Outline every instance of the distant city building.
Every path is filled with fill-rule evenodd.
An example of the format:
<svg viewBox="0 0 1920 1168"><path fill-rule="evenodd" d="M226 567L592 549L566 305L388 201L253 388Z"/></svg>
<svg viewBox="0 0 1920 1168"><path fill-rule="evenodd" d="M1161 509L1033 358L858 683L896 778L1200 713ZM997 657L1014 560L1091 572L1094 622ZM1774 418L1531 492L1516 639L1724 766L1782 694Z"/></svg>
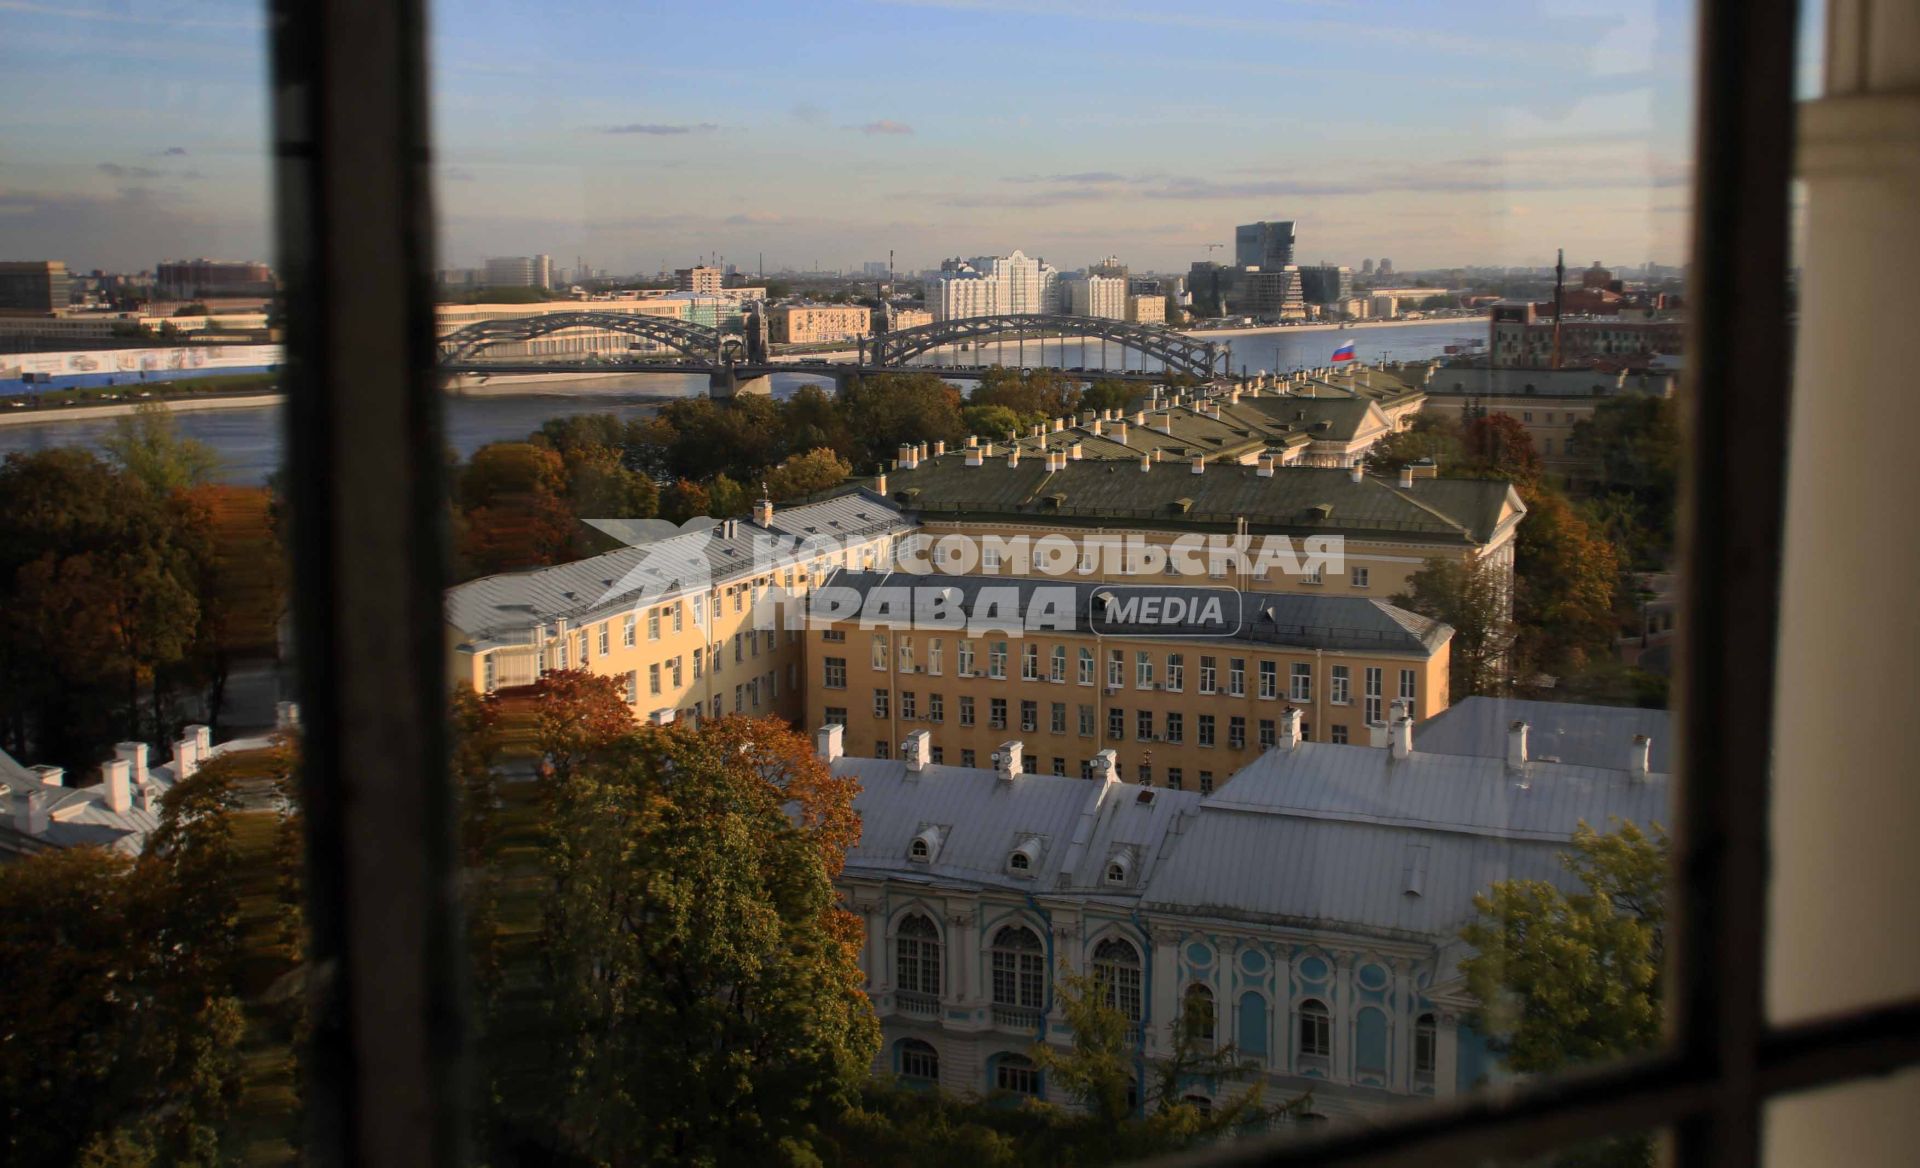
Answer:
<svg viewBox="0 0 1920 1168"><path fill-rule="evenodd" d="M1350 267L1327 264L1323 265L1301 266L1300 271L1302 297L1307 303L1323 305L1337 304L1352 296L1354 275Z"/></svg>
<svg viewBox="0 0 1920 1168"><path fill-rule="evenodd" d="M886 261L866 261L863 265L863 273L866 277L884 279L889 275L890 267Z"/></svg>
<svg viewBox="0 0 1920 1168"><path fill-rule="evenodd" d="M724 286L725 274L721 268L710 266L697 266L689 268L676 269L674 273L674 286L677 291L690 292L710 295L719 293Z"/></svg>
<svg viewBox="0 0 1920 1168"><path fill-rule="evenodd" d="M850 340L868 335L871 330L871 311L864 306L834 305L785 305L773 308L770 313L770 339L776 343L805 344Z"/></svg>
<svg viewBox="0 0 1920 1168"><path fill-rule="evenodd" d="M1595 260L1590 268L1581 273L1581 287L1588 289L1608 289L1615 284L1612 272L1602 266L1599 260Z"/></svg>
<svg viewBox="0 0 1920 1168"><path fill-rule="evenodd" d="M1681 353L1684 339L1685 322L1674 318L1634 319L1622 316L1563 319L1559 329L1559 362L1562 367L1599 364L1614 368L1646 368L1654 365L1656 357ZM1495 368L1553 368L1555 357L1555 324L1549 315L1541 314L1533 303L1504 303L1493 306L1489 319L1491 362Z"/></svg>
<svg viewBox="0 0 1920 1168"><path fill-rule="evenodd" d="M1579 368L1556 370L1541 368L1488 368L1484 365L1438 365L1421 380L1428 395L1427 411L1444 418L1450 415L1463 421L1489 414L1501 414L1518 421L1530 436L1547 472L1556 480L1574 489L1599 484L1605 472L1596 456L1578 451L1574 431L1606 399L1631 396L1670 397L1678 379L1669 371L1649 369L1634 372Z"/></svg>
<svg viewBox="0 0 1920 1168"><path fill-rule="evenodd" d="M213 297L269 296L276 290L273 274L268 264L251 261L227 261L195 259L163 262L156 266L155 293L159 298L185 300Z"/></svg>
<svg viewBox="0 0 1920 1168"><path fill-rule="evenodd" d="M1124 280L1129 279L1129 268L1115 256L1104 257L1099 263L1088 266L1086 276L1098 276L1117 277Z"/></svg>
<svg viewBox="0 0 1920 1168"><path fill-rule="evenodd" d="M64 261L0 261L0 312L44 314L67 308L71 295L71 279Z"/></svg>
<svg viewBox="0 0 1920 1168"><path fill-rule="evenodd" d="M1118 320L1127 318L1127 303L1126 280L1118 276L1091 275L1068 282L1069 310L1073 315Z"/></svg>
<svg viewBox="0 0 1920 1168"><path fill-rule="evenodd" d="M1364 276L1369 276L1373 275L1375 268L1375 264L1374 260L1370 258L1364 259L1359 273Z"/></svg>
<svg viewBox="0 0 1920 1168"><path fill-rule="evenodd" d="M1376 272L1379 277L1384 278L1390 276L1393 272L1393 264L1390 258L1382 257L1379 261Z"/></svg>
<svg viewBox="0 0 1920 1168"><path fill-rule="evenodd" d="M1132 323L1147 324L1165 324L1167 317L1167 298L1158 294L1129 294L1126 299L1126 307L1125 320Z"/></svg>
<svg viewBox="0 0 1920 1168"><path fill-rule="evenodd" d="M1237 226L1235 234L1235 265L1241 267L1275 268L1293 264L1296 234L1294 221L1261 222Z"/></svg>
<svg viewBox="0 0 1920 1168"><path fill-rule="evenodd" d="M890 315L890 328L896 331L928 325L934 322L934 315L928 310L916 308L893 308Z"/></svg>
<svg viewBox="0 0 1920 1168"><path fill-rule="evenodd" d="M1016 250L1007 256L989 256L943 261L940 272L928 280L926 303L937 321L992 315L1054 313L1061 311L1058 271L1044 261Z"/></svg>
<svg viewBox="0 0 1920 1168"><path fill-rule="evenodd" d="M485 267L486 285L493 287L516 287L543 288L552 286L552 262L549 254L530 256L494 257L486 260Z"/></svg>

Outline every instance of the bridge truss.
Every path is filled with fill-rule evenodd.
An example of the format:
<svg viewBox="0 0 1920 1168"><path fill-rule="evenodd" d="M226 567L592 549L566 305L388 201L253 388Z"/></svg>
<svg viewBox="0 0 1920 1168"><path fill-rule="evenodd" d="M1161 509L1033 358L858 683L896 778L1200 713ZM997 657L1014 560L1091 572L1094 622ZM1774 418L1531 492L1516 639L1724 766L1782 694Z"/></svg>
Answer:
<svg viewBox="0 0 1920 1168"><path fill-rule="evenodd" d="M862 341L860 364L864 366L898 366L931 350L966 341L1009 336L1037 338L1044 349L1046 340L1076 337L1112 342L1141 354L1143 358L1160 361L1167 372L1187 373L1207 379L1222 371L1223 349L1214 342L1201 341L1166 328L1093 317L1047 314L1019 314L955 319L879 335Z"/></svg>
<svg viewBox="0 0 1920 1168"><path fill-rule="evenodd" d="M486 348L506 344L522 343L570 329L592 329L620 333L659 344L683 356L689 363L713 368L738 358L741 339L701 325L668 318L622 313L580 311L477 322L449 334L438 341L446 364L468 364Z"/></svg>

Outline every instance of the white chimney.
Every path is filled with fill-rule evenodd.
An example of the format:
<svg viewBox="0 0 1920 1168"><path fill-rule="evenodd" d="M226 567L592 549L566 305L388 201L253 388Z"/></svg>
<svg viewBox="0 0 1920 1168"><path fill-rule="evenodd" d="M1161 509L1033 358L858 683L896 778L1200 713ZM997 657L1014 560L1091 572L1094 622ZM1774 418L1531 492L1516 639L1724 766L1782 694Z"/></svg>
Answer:
<svg viewBox="0 0 1920 1168"><path fill-rule="evenodd" d="M183 734L191 733L195 742L195 757L198 762L203 764L212 757L211 728L202 724L191 724L183 728Z"/></svg>
<svg viewBox="0 0 1920 1168"><path fill-rule="evenodd" d="M1007 463L1008 467L1013 468L1019 466L1020 451L1020 447L1016 444L1010 447Z"/></svg>
<svg viewBox="0 0 1920 1168"><path fill-rule="evenodd" d="M1142 454L1140 461L1140 469L1142 473L1150 472L1152 464L1152 459L1150 455Z"/></svg>
<svg viewBox="0 0 1920 1168"><path fill-rule="evenodd" d="M1205 474L1205 457L1202 455L1197 455L1192 458L1191 473L1196 475Z"/></svg>
<svg viewBox="0 0 1920 1168"><path fill-rule="evenodd" d="M16 831L32 836L44 835L50 823L50 806L53 796L47 791L23 791L15 794L12 809L12 825Z"/></svg>
<svg viewBox="0 0 1920 1168"><path fill-rule="evenodd" d="M1241 399L1242 392L1238 387L1229 390L1228 397L1229 404L1238 405Z"/></svg>
<svg viewBox="0 0 1920 1168"><path fill-rule="evenodd" d="M969 467L978 467L983 465L983 451L978 445L968 446L966 452L965 465Z"/></svg>
<svg viewBox="0 0 1920 1168"><path fill-rule="evenodd" d="M774 506L763 484L763 496L753 504L752 519L755 524L764 529L771 529L773 522Z"/></svg>
<svg viewBox="0 0 1920 1168"><path fill-rule="evenodd" d="M1364 465L1357 463L1349 469L1350 481L1354 483L1360 483L1364 481Z"/></svg>
<svg viewBox="0 0 1920 1168"><path fill-rule="evenodd" d="M1389 728L1386 722L1367 722L1367 728L1370 746L1377 748L1386 748L1389 744Z"/></svg>
<svg viewBox="0 0 1920 1168"><path fill-rule="evenodd" d="M967 448L974 448L979 446L979 440L977 435L973 435L969 434L967 442Z"/></svg>
<svg viewBox="0 0 1920 1168"><path fill-rule="evenodd" d="M149 782L138 785L135 794L135 800L138 807L141 811L152 814L159 809L159 801L156 795L156 784Z"/></svg>
<svg viewBox="0 0 1920 1168"><path fill-rule="evenodd" d="M946 451L946 444L943 439L937 440L933 443L933 454L936 456L942 456Z"/></svg>
<svg viewBox="0 0 1920 1168"><path fill-rule="evenodd" d="M1528 761L1528 724L1523 720L1516 720L1511 723L1508 733L1507 764L1512 769L1523 769Z"/></svg>
<svg viewBox="0 0 1920 1168"><path fill-rule="evenodd" d="M876 476L874 487L875 492L883 496L888 493L887 476L884 470Z"/></svg>
<svg viewBox="0 0 1920 1168"><path fill-rule="evenodd" d="M1159 415L1159 428L1162 433L1168 436L1172 436L1172 426L1173 416L1171 412L1167 412Z"/></svg>
<svg viewBox="0 0 1920 1168"><path fill-rule="evenodd" d="M174 746L172 765L175 782L191 777L198 770L197 741L193 735L184 732L182 737Z"/></svg>
<svg viewBox="0 0 1920 1168"><path fill-rule="evenodd" d="M1275 470L1275 457L1270 453L1264 453L1259 456L1256 472L1258 477L1267 478L1273 477Z"/></svg>
<svg viewBox="0 0 1920 1168"><path fill-rule="evenodd" d="M917 464L917 452L916 447L906 444L901 444L898 448L896 464L899 469L907 470L914 469Z"/></svg>
<svg viewBox="0 0 1920 1168"><path fill-rule="evenodd" d="M1083 444L1079 441L1074 441L1068 449L1068 457L1072 460L1077 461L1083 459Z"/></svg>
<svg viewBox="0 0 1920 1168"><path fill-rule="evenodd" d="M128 763L122 759L115 759L102 764L103 801L108 808L117 813L124 813L131 809L131 798Z"/></svg>
<svg viewBox="0 0 1920 1168"><path fill-rule="evenodd" d="M1113 439L1123 445L1128 444L1128 427L1126 422L1114 422L1112 435Z"/></svg>
<svg viewBox="0 0 1920 1168"><path fill-rule="evenodd" d="M298 729L300 723L298 703L289 701L276 702L276 729L284 731Z"/></svg>
<svg viewBox="0 0 1920 1168"><path fill-rule="evenodd" d="M1303 720L1302 711L1297 708L1290 708L1282 714L1280 729L1280 743L1290 750L1299 746L1303 738Z"/></svg>
<svg viewBox="0 0 1920 1168"><path fill-rule="evenodd" d="M905 761L907 771L911 773L919 773L929 765L931 757L931 736L927 730L917 730L910 733L900 744L901 757Z"/></svg>
<svg viewBox="0 0 1920 1168"><path fill-rule="evenodd" d="M1103 436L1104 432L1104 421L1096 417L1091 424L1091 433L1095 436Z"/></svg>
<svg viewBox="0 0 1920 1168"><path fill-rule="evenodd" d="M1109 748L1098 751L1091 761L1092 776L1097 781L1105 783L1116 783L1119 779L1117 757L1117 752Z"/></svg>
<svg viewBox="0 0 1920 1168"><path fill-rule="evenodd" d="M42 786L49 787L59 787L64 785L64 768L47 764L37 764L29 768L36 773Z"/></svg>
<svg viewBox="0 0 1920 1168"><path fill-rule="evenodd" d="M844 726L837 723L830 723L819 728L816 732L816 753L819 758L830 763L843 757L843 746Z"/></svg>
<svg viewBox="0 0 1920 1168"><path fill-rule="evenodd" d="M1409 716L1402 715L1395 718L1389 729L1390 746L1392 757L1396 760L1403 760L1409 757L1413 750L1413 721Z"/></svg>
<svg viewBox="0 0 1920 1168"><path fill-rule="evenodd" d="M1627 769L1632 779L1643 780L1649 775L1651 738L1642 734L1635 736L1629 748Z"/></svg>
<svg viewBox="0 0 1920 1168"><path fill-rule="evenodd" d="M137 786L149 782L148 745L143 742L120 742L115 745L116 757L127 764L131 783Z"/></svg>
<svg viewBox="0 0 1920 1168"><path fill-rule="evenodd" d="M1398 484L1401 489L1412 489L1414 482L1414 473L1411 465L1403 465L1399 471Z"/></svg>
<svg viewBox="0 0 1920 1168"><path fill-rule="evenodd" d="M1063 417L1057 417L1052 420L1052 431L1057 433L1062 431L1066 428L1067 420Z"/></svg>
<svg viewBox="0 0 1920 1168"><path fill-rule="evenodd" d="M992 760L996 775L1001 781L1011 781L1023 774L1023 743L1019 740L1011 740L1001 744L1000 748L992 754Z"/></svg>
<svg viewBox="0 0 1920 1168"><path fill-rule="evenodd" d="M988 441L979 448L983 458L990 458L994 456L995 450L995 445L992 441Z"/></svg>

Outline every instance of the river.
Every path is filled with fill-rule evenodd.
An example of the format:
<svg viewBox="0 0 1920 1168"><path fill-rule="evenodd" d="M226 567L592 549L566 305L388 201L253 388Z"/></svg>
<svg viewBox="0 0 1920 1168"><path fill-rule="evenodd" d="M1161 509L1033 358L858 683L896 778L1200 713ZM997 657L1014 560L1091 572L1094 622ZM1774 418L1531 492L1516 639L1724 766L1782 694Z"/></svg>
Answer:
<svg viewBox="0 0 1920 1168"><path fill-rule="evenodd" d="M464 458L489 442L523 439L548 418L573 414L611 414L624 418L646 416L658 403L635 397L694 396L707 392L705 376L635 375L609 387L601 377L593 390L560 393L543 386L523 394L476 397L451 396L446 399L445 426L449 445ZM1441 355L1445 347L1486 336L1484 321L1471 319L1397 326L1357 326L1349 330L1283 328L1219 335L1218 340L1232 343L1235 368L1275 371L1326 363L1341 340L1352 339L1362 361L1417 360ZM272 405L177 413L177 432L210 445L221 458L225 481L260 484L281 462L281 407ZM0 427L0 455L71 445L97 448L117 428L115 418L73 418ZM933 364L1019 362L1018 345L1001 343L963 353L947 352L932 355ZM1093 367L1101 363L1100 342L1089 342L1084 351L1077 340L1066 341L1065 363ZM774 397L785 397L805 383L830 385L830 381L797 373L772 376ZM1030 363L1040 363L1039 341L1029 341L1026 356ZM1046 359L1060 361L1059 341L1048 341ZM1138 367L1137 354L1127 354L1129 367ZM1121 355L1116 345L1109 357L1116 363Z"/></svg>

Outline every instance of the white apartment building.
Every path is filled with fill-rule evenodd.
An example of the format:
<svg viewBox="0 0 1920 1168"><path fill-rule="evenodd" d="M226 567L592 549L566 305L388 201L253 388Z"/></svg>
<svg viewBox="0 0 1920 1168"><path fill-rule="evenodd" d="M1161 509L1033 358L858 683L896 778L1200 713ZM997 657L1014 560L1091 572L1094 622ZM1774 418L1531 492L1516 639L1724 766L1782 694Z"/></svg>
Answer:
<svg viewBox="0 0 1920 1168"><path fill-rule="evenodd" d="M1119 320L1128 319L1127 281L1124 277L1092 275L1067 282L1069 298L1069 311L1074 315Z"/></svg>
<svg viewBox="0 0 1920 1168"><path fill-rule="evenodd" d="M1017 249L1009 255L975 257L964 264L943 270L928 280L927 304L937 321L996 315L1060 312L1060 280L1056 269L1037 258L1029 257Z"/></svg>

